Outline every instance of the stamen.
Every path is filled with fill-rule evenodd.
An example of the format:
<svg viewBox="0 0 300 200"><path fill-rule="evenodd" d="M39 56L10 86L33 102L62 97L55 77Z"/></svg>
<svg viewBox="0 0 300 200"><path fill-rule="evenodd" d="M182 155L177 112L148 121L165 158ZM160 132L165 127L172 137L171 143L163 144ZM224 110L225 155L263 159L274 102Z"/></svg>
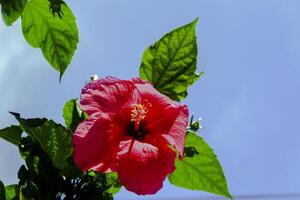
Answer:
<svg viewBox="0 0 300 200"><path fill-rule="evenodd" d="M148 113L148 109L145 105L141 104L134 104L132 105L131 114L131 121L134 122L135 122L135 124L139 125L144 118L145 118L147 113Z"/></svg>
<svg viewBox="0 0 300 200"><path fill-rule="evenodd" d="M146 116L148 112L151 105L147 100L144 100L143 103L132 104L131 111L131 122L133 126L133 131L132 133L138 138L142 138L144 134L144 132L143 128L144 122L142 125L142 123Z"/></svg>

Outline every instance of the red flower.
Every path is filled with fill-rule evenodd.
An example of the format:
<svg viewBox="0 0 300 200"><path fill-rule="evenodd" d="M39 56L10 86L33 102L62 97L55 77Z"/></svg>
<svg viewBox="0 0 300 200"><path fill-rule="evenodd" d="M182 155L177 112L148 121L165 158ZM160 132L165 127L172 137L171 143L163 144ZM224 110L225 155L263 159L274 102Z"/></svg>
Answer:
<svg viewBox="0 0 300 200"><path fill-rule="evenodd" d="M174 163L177 150L181 159L183 155L185 136L185 131L188 119L188 110L186 106L173 101L164 95L160 93L149 83L137 78L130 80L121 80L110 77L91 82L85 86L82 91L80 104L89 117L78 126L73 137L74 153L74 158L75 162L80 169L84 171L91 169L103 173L111 171L117 172L121 183L129 190L139 194L154 194L161 188L164 180L167 175L175 170Z"/></svg>

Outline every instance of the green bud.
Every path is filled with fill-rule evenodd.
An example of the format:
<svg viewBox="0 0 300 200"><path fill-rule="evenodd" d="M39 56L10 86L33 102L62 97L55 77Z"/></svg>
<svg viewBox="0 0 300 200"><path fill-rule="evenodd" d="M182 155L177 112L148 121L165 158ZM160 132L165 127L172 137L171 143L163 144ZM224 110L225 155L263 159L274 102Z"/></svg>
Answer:
<svg viewBox="0 0 300 200"><path fill-rule="evenodd" d="M201 120L203 119L199 118L198 120L194 121L193 122L193 118L192 116L190 123L190 130L194 131L195 132L199 131L198 130L203 128L201 124Z"/></svg>

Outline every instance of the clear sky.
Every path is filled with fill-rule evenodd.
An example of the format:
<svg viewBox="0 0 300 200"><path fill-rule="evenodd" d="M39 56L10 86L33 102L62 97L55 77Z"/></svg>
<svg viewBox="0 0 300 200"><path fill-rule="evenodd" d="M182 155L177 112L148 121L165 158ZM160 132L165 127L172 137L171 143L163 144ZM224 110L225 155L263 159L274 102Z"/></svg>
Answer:
<svg viewBox="0 0 300 200"><path fill-rule="evenodd" d="M46 117L62 123L61 108L68 99L78 97L85 80L92 74L103 76L110 75L125 79L138 75L138 70L143 50L173 28L183 25L199 17L197 31L199 50L198 69L205 72L204 76L188 90L190 94L185 102L197 117L202 117L205 128L200 133L214 149L223 167L232 195L272 193L294 193L300 191L300 105L300 21L300 0L189 0L90 0L88 1L67 1L76 15L80 33L80 42L72 62L65 74L60 85L58 81L59 74L50 68L42 56L40 50L29 47L22 36L19 22L9 29L0 22L0 129L17 122L7 113L10 111L20 112L24 117ZM18 182L16 175L22 162L15 147L0 140L0 178L7 184ZM173 187L166 181L162 190L155 196L138 196L123 189L115 199L135 199L208 196L209 194L202 192L194 192Z"/></svg>

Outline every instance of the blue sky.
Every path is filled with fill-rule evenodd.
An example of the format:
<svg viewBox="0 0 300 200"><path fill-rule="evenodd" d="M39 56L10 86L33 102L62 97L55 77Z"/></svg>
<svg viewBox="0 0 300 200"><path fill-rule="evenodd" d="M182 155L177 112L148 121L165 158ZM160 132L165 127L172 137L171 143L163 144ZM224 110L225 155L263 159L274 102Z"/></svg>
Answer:
<svg viewBox="0 0 300 200"><path fill-rule="evenodd" d="M299 57L300 47L300 2L296 0L205 0L163 0L90 0L88 1L68 1L76 16L80 33L80 42L72 62L65 74L60 85L58 81L59 74L51 69L43 58L39 50L29 47L22 36L19 22L9 29L0 22L0 129L16 122L7 111L19 112L25 117L48 117L62 123L61 108L68 99L78 97L85 80L92 74L103 76L110 75L125 79L138 75L138 69L143 51L150 44L172 29L185 24L199 17L197 31L199 50L198 69L205 72L204 76L188 90L190 94L185 102L197 117L202 117L205 128L200 133L214 149L223 166L231 192L235 195L270 193L294 193L300 191L299 177L300 159L300 78L300 61ZM17 181L16 173L22 162L18 157L17 149L0 140L0 177L7 185ZM123 189L115 199L135 199L210 196L206 193L189 191L172 186L166 181L163 189L155 196L138 196Z"/></svg>

